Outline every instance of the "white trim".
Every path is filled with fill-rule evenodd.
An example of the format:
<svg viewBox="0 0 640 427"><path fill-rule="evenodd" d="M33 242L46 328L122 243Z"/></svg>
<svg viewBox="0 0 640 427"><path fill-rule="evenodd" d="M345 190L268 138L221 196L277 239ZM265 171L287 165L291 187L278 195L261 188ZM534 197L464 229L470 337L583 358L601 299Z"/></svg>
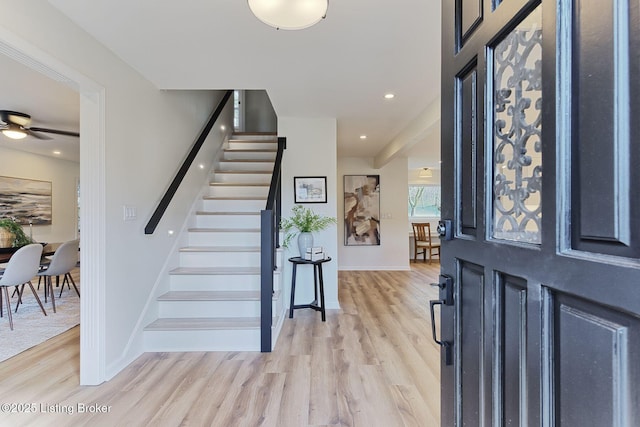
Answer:
<svg viewBox="0 0 640 427"><path fill-rule="evenodd" d="M104 91L92 92L84 91L81 84L80 108L82 120L80 126L81 139L80 170L82 197L80 201L81 221L81 281L82 285L80 347L80 384L85 385L95 385L105 381L106 347L106 259L105 255L106 237L105 167L104 114Z"/></svg>
<svg viewBox="0 0 640 427"><path fill-rule="evenodd" d="M81 213L82 217L81 249L81 281L83 290L81 296L80 371L80 385L96 385L105 381L105 354L106 327L105 286L106 281L105 268L105 160L104 151L105 147L104 88L85 76L3 27L0 27L0 52L51 78L65 83L80 93L80 134L81 159L80 168L80 181L82 185Z"/></svg>

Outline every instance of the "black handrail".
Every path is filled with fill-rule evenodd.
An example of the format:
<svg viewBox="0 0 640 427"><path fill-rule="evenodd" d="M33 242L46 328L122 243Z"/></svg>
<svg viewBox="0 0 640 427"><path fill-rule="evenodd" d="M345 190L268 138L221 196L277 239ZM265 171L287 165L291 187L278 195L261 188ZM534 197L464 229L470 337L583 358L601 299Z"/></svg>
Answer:
<svg viewBox="0 0 640 427"><path fill-rule="evenodd" d="M203 144L227 103L233 93L231 90L226 91L217 107L210 117L208 121L193 145L190 151L155 210L144 230L145 234L153 234L156 228L169 205L172 199L196 157Z"/></svg>
<svg viewBox="0 0 640 427"><path fill-rule="evenodd" d="M281 214L281 166L284 149L286 149L286 138L278 137L278 147L268 195L265 209L261 211L261 297L261 352L270 352L272 347L272 327L273 315L272 311L273 285L273 275L276 268L276 249L280 247L279 239Z"/></svg>

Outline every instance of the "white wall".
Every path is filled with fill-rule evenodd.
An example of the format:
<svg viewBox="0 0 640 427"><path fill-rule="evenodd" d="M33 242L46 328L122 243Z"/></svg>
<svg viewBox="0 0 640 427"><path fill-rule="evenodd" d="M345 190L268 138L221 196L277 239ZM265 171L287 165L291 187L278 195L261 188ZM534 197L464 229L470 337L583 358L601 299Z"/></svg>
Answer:
<svg viewBox="0 0 640 427"><path fill-rule="evenodd" d="M339 270L409 270L409 262L408 205L407 207L408 189L407 180L408 168L406 158L398 158L393 160L380 169L374 169L373 164L373 158L339 158L338 163L339 225L338 240ZM344 246L344 218L343 175L380 175L380 246Z"/></svg>
<svg viewBox="0 0 640 427"><path fill-rule="evenodd" d="M28 153L23 151L0 147L0 176L47 181L52 182L52 225L33 225L33 239L39 242L61 242L75 239L77 234L77 198L76 187L80 172L79 163L60 159ZM29 227L25 225L24 230L29 235Z"/></svg>
<svg viewBox="0 0 640 427"><path fill-rule="evenodd" d="M19 39L31 49L95 83L99 88L103 115L102 119L90 118L93 123L103 123L104 152L101 156L104 161L104 229L105 246L103 251L105 287L97 293L103 295L106 308L104 318L105 343L91 342L91 348L103 345L106 350L103 359L106 379L112 377L139 354L141 347L133 334L140 315L174 243L174 237L168 237L168 229L179 230L207 172L196 170L189 176L154 234L149 236L143 233L145 224L196 136L217 102L217 97L205 91L174 93L159 90L54 8L45 0L22 2L0 0L0 33L4 39ZM124 222L123 205L134 206L137 211L137 220ZM80 178L101 172L82 162ZM212 138L220 138L217 128ZM86 130L81 121L81 135ZM83 282L84 287L93 285Z"/></svg>
<svg viewBox="0 0 640 427"><path fill-rule="evenodd" d="M249 132L277 132L277 118L271 102L266 91L262 90L244 90L244 131Z"/></svg>
<svg viewBox="0 0 640 427"><path fill-rule="evenodd" d="M293 180L294 176L327 176L327 203L302 205L311 208L317 213L338 218L338 213L337 164L337 135L336 120L329 118L308 118L278 117L278 135L287 138L287 146L283 159L282 190L282 208L284 217L289 216L294 205L294 193ZM337 268L339 261L339 254L337 242L337 228L334 224L329 229L314 234L314 246L323 246L333 261L323 264L326 308L339 309L337 287ZM313 301L313 271L311 266L298 266L295 304L305 304ZM290 262L285 262L285 300L289 303L292 267ZM299 255L295 241L285 252L285 259Z"/></svg>

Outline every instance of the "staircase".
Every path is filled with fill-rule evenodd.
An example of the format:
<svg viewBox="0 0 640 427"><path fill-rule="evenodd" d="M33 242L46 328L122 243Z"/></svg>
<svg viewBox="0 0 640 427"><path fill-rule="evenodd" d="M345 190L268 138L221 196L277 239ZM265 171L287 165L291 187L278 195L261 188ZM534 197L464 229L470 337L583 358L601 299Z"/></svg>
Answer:
<svg viewBox="0 0 640 427"><path fill-rule="evenodd" d="M194 227L188 229L188 246L180 249L179 266L170 272L170 290L158 298L158 318L144 329L145 351L260 351L260 211L265 207L277 146L276 135L239 133L233 135L214 169L213 179L198 211L194 213ZM285 310L282 292L282 250L278 250L274 280L272 341L274 346L283 321Z"/></svg>

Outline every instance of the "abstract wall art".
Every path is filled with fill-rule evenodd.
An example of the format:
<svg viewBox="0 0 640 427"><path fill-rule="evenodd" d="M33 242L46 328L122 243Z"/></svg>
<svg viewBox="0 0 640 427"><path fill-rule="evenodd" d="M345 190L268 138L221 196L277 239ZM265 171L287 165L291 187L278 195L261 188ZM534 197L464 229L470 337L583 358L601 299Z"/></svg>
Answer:
<svg viewBox="0 0 640 427"><path fill-rule="evenodd" d="M345 246L357 246L380 245L380 175L344 175L344 214L345 238L344 242Z"/></svg>
<svg viewBox="0 0 640 427"><path fill-rule="evenodd" d="M37 225L48 225L52 223L52 183L48 181L44 181L0 176L0 218L14 218L19 224L26 225L30 224Z"/></svg>

